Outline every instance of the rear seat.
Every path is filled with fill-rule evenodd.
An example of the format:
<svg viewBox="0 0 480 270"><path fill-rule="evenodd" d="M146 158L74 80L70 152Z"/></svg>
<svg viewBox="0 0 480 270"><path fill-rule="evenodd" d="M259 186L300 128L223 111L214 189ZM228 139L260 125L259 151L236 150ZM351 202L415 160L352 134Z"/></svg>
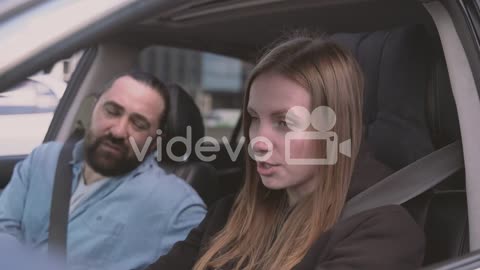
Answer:
<svg viewBox="0 0 480 270"><path fill-rule="evenodd" d="M390 174L441 147L460 138L457 114L439 41L431 36L422 26L410 26L386 31L381 31L370 33L339 33L332 35L332 39L352 50L363 69L366 81L364 114L365 138L354 173L348 197L352 197ZM405 206L420 225L424 227L426 233L427 247L424 263L429 264L464 254L468 251L468 240L467 213L464 183L464 177L461 172L432 190L405 204Z"/></svg>
<svg viewBox="0 0 480 270"><path fill-rule="evenodd" d="M218 177L215 168L211 165L200 160L193 151L188 156L186 155L187 149L182 143L174 143L171 148L172 153L177 157L184 157L183 161L177 161L170 158L166 151L165 145L162 145L162 159L158 164L167 171L173 173L183 179L192 186L203 200L208 207L219 198L220 194ZM172 138L189 138L187 129L190 128L190 142L197 142L205 135L204 130L203 119L197 106L191 96L179 85L173 84L168 86L170 98L170 109L165 128L165 132L163 140L164 143L172 140Z"/></svg>

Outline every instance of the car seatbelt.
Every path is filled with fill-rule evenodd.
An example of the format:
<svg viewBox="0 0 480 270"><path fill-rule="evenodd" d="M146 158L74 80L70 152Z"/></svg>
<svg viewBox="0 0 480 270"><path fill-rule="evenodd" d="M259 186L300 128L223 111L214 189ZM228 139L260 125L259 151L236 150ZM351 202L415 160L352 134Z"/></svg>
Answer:
<svg viewBox="0 0 480 270"><path fill-rule="evenodd" d="M432 188L459 170L464 167L462 149L460 141L456 141L440 149L435 151L399 170L347 201L340 219L345 219L363 211L390 204L400 205Z"/></svg>
<svg viewBox="0 0 480 270"><path fill-rule="evenodd" d="M60 153L57 164L53 188L50 212L50 216L48 246L49 254L55 257L56 260L61 260L64 264L66 261L66 251L69 211L73 174L70 162L72 159L72 154L75 143L67 141L63 146Z"/></svg>
<svg viewBox="0 0 480 270"><path fill-rule="evenodd" d="M72 189L73 172L70 162L73 156L73 150L76 143L79 139L83 135L84 131L83 127L77 127L69 138L64 144L60 152L57 164L53 188L50 212L48 246L49 255L53 257L60 263L66 264L68 227L70 200Z"/></svg>

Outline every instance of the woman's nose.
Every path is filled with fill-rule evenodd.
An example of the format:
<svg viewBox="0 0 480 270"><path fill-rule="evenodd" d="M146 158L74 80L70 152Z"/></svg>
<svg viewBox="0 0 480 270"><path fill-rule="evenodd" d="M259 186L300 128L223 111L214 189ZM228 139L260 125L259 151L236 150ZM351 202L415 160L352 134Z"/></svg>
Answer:
<svg viewBox="0 0 480 270"><path fill-rule="evenodd" d="M270 150L267 141L266 143L267 138L262 136L263 137L257 137L252 140L253 144L252 147L255 152L262 153L267 152Z"/></svg>

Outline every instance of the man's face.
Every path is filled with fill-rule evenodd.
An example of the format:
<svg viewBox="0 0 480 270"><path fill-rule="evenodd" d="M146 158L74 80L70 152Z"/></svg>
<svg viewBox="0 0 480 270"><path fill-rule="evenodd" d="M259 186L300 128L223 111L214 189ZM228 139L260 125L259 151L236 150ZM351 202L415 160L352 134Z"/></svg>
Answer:
<svg viewBox="0 0 480 270"><path fill-rule="evenodd" d="M116 176L125 174L136 168L141 162L136 155L128 138L133 138L139 150L143 149L148 137L155 138L160 118L164 116L165 104L163 97L155 90L146 85L127 76L123 76L116 80L111 87L101 96L96 105L93 112L90 127L86 134L85 143L86 162L97 172L105 176ZM155 147L155 139L148 148L150 153Z"/></svg>

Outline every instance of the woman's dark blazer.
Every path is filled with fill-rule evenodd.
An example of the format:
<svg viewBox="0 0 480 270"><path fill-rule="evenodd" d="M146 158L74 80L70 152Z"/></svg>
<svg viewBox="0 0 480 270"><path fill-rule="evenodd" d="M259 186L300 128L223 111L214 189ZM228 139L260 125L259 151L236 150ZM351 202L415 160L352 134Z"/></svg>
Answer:
<svg viewBox="0 0 480 270"><path fill-rule="evenodd" d="M400 206L391 205L369 210L338 222L334 227L320 235L301 262L293 270L319 270L323 269L338 270L406 270L419 268L423 260L425 240L423 232L405 209ZM149 269L154 270L191 270L203 249L211 238L224 227L233 204L233 195L221 200L211 207L202 223L196 228L191 231L186 239L175 244L169 253L159 258Z"/></svg>

